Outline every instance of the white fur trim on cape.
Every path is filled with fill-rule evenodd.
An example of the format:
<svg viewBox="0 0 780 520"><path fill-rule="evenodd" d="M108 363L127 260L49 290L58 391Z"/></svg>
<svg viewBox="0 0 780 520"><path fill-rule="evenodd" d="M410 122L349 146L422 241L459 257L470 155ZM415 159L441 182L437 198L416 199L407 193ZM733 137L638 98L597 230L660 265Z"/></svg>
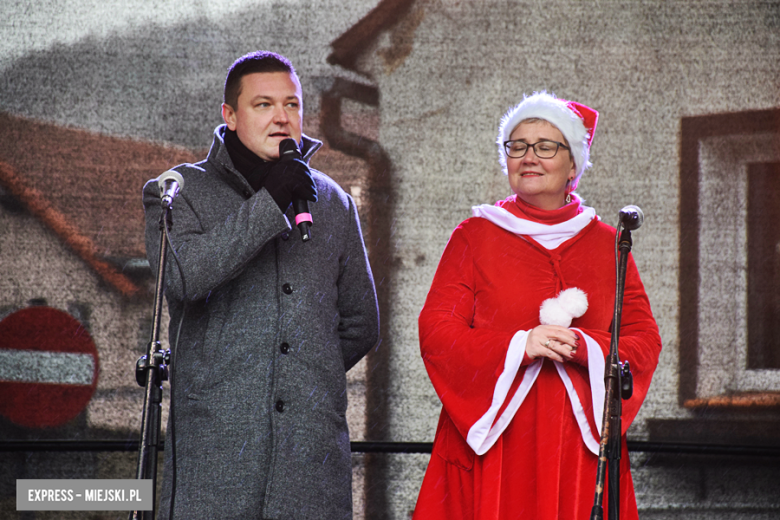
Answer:
<svg viewBox="0 0 780 520"><path fill-rule="evenodd" d="M512 132L520 122L527 119L538 118L549 122L559 129L568 143L577 169L576 182L580 179L585 170L591 166L589 159L589 147L588 143L589 133L582 119L568 107L566 102L542 90L524 98L523 101L508 111L501 119L497 141L499 152L499 161L505 174L507 173L506 154L503 143L509 140Z"/></svg>
<svg viewBox="0 0 780 520"><path fill-rule="evenodd" d="M597 457L599 453L599 441L601 434L603 416L605 389L604 379L605 359L604 354L597 342L578 329L575 328L586 341L588 353L588 368L593 410L593 416L597 429L597 436L593 433L588 422L586 414L563 363L554 362L558 373L562 380L570 400L574 414L580 430L582 438L586 446Z"/></svg>
<svg viewBox="0 0 780 520"><path fill-rule="evenodd" d="M522 381L500 418L496 419L498 412L506 399L510 388L520 368L525 352L527 337L530 331L518 331L513 337L510 343L505 360L504 368L495 385L491 405L482 417L475 422L469 430L466 440L469 445L477 455L482 455L490 449L509 424L533 385L541 369L542 360L536 360L526 368Z"/></svg>
<svg viewBox="0 0 780 520"><path fill-rule="evenodd" d="M529 331L518 331L511 340L505 361L504 368L495 385L491 404L488 410L470 428L466 438L467 442L477 455L482 455L490 449L510 423L535 382L542 368L543 359L537 359L526 368L521 383L502 414L497 418L498 412L506 400L513 381L517 375L525 352L525 346ZM597 457L599 452L599 443L595 438L600 438L605 390L603 377L605 364L604 354L597 342L578 329L574 329L585 339L588 353L588 367L591 390L594 419L597 426L598 437L592 432L583 406L567 372L564 364L554 362L558 373L566 389L583 441L588 449Z"/></svg>
<svg viewBox="0 0 780 520"><path fill-rule="evenodd" d="M569 239L575 236L595 218L598 218L594 209L583 205L581 213L569 220L558 224L548 225L519 218L503 208L492 205L485 204L472 207L472 213L474 217L484 218L498 226L515 234L529 236L549 250L553 250Z"/></svg>

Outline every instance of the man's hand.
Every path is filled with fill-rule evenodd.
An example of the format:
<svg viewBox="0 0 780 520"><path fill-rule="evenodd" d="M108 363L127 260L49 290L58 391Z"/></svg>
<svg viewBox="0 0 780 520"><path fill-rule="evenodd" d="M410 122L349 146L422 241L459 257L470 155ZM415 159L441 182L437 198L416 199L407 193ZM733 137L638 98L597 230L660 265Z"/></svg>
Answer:
<svg viewBox="0 0 780 520"><path fill-rule="evenodd" d="M317 189L308 166L301 159L291 159L277 162L271 169L264 183L264 187L272 197L283 213L287 210L293 199L298 198L313 202L317 202Z"/></svg>

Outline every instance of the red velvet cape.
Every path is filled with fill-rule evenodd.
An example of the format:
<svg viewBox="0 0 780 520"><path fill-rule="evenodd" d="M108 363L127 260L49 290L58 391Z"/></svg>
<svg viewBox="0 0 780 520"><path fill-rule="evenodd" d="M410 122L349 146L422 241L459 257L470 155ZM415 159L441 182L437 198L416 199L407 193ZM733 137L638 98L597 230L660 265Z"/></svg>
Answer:
<svg viewBox="0 0 780 520"><path fill-rule="evenodd" d="M594 220L575 236L550 252L532 240L515 235L482 218L470 218L456 228L444 252L419 320L421 354L434 387L443 404L432 454L416 506L414 519L589 519L594 496L597 456L587 449L572 410L572 404L551 360L545 360L534 384L504 432L484 455L478 456L465 440L471 427L489 409L497 381L503 370L509 344L515 333L538 326L540 303L567 288L578 287L588 295L589 309L570 324L597 342L605 356L608 352L615 291L614 228ZM619 347L621 359L630 361L634 377L634 396L623 402L622 425L624 438L621 465L621 520L638 519L624 434L639 409L649 387L661 348L660 336L633 259L629 257ZM596 438L602 417L594 418L586 358L578 354L578 360L564 364ZM512 397L530 360L526 356L508 395Z"/></svg>

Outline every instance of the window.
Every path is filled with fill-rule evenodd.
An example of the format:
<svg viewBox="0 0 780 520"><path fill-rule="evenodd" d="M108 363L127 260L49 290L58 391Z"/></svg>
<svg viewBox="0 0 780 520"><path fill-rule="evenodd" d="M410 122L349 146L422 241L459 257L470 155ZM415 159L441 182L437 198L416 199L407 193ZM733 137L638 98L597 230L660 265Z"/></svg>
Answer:
<svg viewBox="0 0 780 520"><path fill-rule="evenodd" d="M717 406L733 407L780 404L780 109L729 114L683 118L681 143L680 278L680 403L686 407Z"/></svg>

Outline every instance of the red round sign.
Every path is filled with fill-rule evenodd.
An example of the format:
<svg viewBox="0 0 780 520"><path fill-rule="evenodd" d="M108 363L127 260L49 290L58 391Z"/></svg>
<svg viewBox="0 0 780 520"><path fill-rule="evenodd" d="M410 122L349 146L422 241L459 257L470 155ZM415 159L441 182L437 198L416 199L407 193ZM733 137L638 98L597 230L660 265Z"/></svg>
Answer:
<svg viewBox="0 0 780 520"><path fill-rule="evenodd" d="M0 396L0 413L17 425L32 428L54 427L62 425L74 418L87 406L96 388L99 368L97 349L88 332L78 321L65 312L52 308L40 306L27 308L13 313L0 321Z"/></svg>

